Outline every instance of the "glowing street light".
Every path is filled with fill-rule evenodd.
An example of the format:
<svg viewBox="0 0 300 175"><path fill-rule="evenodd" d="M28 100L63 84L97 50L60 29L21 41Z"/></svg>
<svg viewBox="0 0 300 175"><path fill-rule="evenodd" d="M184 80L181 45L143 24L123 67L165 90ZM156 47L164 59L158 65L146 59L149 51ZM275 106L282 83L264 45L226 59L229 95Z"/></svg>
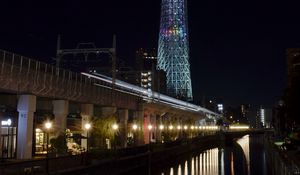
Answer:
<svg viewBox="0 0 300 175"><path fill-rule="evenodd" d="M113 130L117 131L115 130L117 130L119 126L117 124L113 124L112 126Z"/></svg>
<svg viewBox="0 0 300 175"><path fill-rule="evenodd" d="M181 128L181 126L177 126L177 129L180 130Z"/></svg>
<svg viewBox="0 0 300 175"><path fill-rule="evenodd" d="M150 124L149 126L148 124L148 129L149 131L152 130L153 126Z"/></svg>
<svg viewBox="0 0 300 175"><path fill-rule="evenodd" d="M137 124L133 124L132 128L133 128L134 131L136 131L138 127Z"/></svg>
<svg viewBox="0 0 300 175"><path fill-rule="evenodd" d="M44 125L46 130L47 139L46 140L46 145L47 143L46 148L46 152L47 150L46 157L46 173L49 174L49 165L48 167L49 162L48 164L49 158L49 153L48 155L49 151L49 132L52 127L52 122L48 121L46 121Z"/></svg>
<svg viewBox="0 0 300 175"><path fill-rule="evenodd" d="M119 128L118 124L113 124L112 127L114 131L114 136L115 134L115 133L118 129ZM116 148L116 138L114 138L114 151Z"/></svg>
<svg viewBox="0 0 300 175"><path fill-rule="evenodd" d="M52 128L52 122L48 121L45 123L45 128L48 130Z"/></svg>
<svg viewBox="0 0 300 175"><path fill-rule="evenodd" d="M84 127L87 131L91 128L91 124L90 123L86 123L84 126Z"/></svg>
<svg viewBox="0 0 300 175"><path fill-rule="evenodd" d="M161 124L159 127L160 130L163 130L164 128L163 124L162 126Z"/></svg>
<svg viewBox="0 0 300 175"><path fill-rule="evenodd" d="M187 130L188 128L189 127L185 125L184 128L184 130Z"/></svg>
<svg viewBox="0 0 300 175"><path fill-rule="evenodd" d="M85 129L87 133L87 153L89 150L89 131L91 128L91 124L90 123L86 123L84 126Z"/></svg>
<svg viewBox="0 0 300 175"><path fill-rule="evenodd" d="M169 128L171 131L173 129L173 125L170 125Z"/></svg>

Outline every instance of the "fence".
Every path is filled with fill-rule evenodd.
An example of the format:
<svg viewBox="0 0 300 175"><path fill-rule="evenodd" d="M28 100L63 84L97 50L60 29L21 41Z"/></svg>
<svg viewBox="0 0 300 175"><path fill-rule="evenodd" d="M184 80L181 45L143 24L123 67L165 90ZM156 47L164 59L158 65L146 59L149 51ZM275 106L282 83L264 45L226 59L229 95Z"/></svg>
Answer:
<svg viewBox="0 0 300 175"><path fill-rule="evenodd" d="M53 65L30 59L16 54L1 50L0 51L0 82L1 80L0 88L3 91L13 92L19 94L30 93L42 97L65 99L80 102L94 103L94 104L111 106L112 105L129 109L137 109L139 98L135 96L116 91L105 87L111 87L112 85L102 81L82 75L82 74L59 68L57 68ZM96 86L94 85L99 83L103 87Z"/></svg>
<svg viewBox="0 0 300 175"><path fill-rule="evenodd" d="M266 139L267 140L265 143L267 153L266 151L266 153L267 159L269 164L268 165L269 172L273 175L289 175L300 174L300 170L299 165L293 157L293 155L288 155L287 152L285 152L279 148L275 144L270 141Z"/></svg>

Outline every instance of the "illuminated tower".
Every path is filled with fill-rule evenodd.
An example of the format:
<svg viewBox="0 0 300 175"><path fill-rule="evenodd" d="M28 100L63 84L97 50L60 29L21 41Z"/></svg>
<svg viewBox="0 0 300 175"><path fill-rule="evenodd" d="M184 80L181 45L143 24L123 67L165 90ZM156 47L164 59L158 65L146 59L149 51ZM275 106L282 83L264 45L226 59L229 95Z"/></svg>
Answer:
<svg viewBox="0 0 300 175"><path fill-rule="evenodd" d="M189 55L188 29L187 20L187 5L186 0L162 0L161 7L161 16L159 37L158 56L158 61L157 68L165 71L167 79L167 92L169 95L184 99L189 101L193 99L192 93L192 89L190 72Z"/></svg>

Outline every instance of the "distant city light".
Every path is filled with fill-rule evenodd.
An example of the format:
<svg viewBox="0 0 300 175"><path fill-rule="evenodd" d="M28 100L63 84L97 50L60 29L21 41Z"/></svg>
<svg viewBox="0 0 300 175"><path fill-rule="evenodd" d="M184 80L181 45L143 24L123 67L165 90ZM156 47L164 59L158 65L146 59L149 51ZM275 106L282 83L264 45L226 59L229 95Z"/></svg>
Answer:
<svg viewBox="0 0 300 175"><path fill-rule="evenodd" d="M229 129L237 130L241 129L239 130L248 129L249 129L249 126L247 125L241 125L237 126L229 126Z"/></svg>

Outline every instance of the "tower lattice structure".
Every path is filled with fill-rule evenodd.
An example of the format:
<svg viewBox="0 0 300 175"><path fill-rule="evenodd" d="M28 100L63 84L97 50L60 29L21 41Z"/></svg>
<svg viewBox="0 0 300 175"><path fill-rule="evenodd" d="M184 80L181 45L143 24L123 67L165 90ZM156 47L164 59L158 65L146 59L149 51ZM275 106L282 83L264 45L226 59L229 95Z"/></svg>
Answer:
<svg viewBox="0 0 300 175"><path fill-rule="evenodd" d="M168 95L169 95L190 101L193 99L192 90L189 59L189 49L188 32L187 9L187 4L186 0L162 0L161 7L161 16L159 37L158 54L158 61L157 68L165 71L167 79L167 91Z"/></svg>

